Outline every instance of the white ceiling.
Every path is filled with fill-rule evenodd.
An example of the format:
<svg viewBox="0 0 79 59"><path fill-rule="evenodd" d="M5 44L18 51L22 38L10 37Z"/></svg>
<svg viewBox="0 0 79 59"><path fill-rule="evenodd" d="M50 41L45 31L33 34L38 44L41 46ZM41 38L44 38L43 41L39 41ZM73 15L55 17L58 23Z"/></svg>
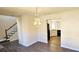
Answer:
<svg viewBox="0 0 79 59"><path fill-rule="evenodd" d="M35 15L36 11L36 8L34 7L0 7L0 15L6 15L15 16L28 15ZM75 7L38 7L37 9L37 13L40 15L46 15L56 13L67 11L75 10L79 10L79 8Z"/></svg>

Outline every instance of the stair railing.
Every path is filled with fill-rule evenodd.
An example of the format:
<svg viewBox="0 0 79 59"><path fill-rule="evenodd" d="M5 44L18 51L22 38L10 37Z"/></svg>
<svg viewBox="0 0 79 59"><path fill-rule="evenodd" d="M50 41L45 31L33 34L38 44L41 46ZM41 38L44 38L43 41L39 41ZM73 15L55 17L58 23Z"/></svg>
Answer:
<svg viewBox="0 0 79 59"><path fill-rule="evenodd" d="M14 27L17 23L15 23L7 29L5 29L5 36L6 40L10 38L8 36L8 31Z"/></svg>

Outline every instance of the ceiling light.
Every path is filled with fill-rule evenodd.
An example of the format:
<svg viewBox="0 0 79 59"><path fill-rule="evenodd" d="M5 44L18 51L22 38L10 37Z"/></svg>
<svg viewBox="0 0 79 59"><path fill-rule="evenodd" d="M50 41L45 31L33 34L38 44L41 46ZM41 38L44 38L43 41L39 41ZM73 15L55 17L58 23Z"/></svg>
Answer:
<svg viewBox="0 0 79 59"><path fill-rule="evenodd" d="M41 23L41 21L38 15L38 8L36 6L35 14L34 25L40 25Z"/></svg>

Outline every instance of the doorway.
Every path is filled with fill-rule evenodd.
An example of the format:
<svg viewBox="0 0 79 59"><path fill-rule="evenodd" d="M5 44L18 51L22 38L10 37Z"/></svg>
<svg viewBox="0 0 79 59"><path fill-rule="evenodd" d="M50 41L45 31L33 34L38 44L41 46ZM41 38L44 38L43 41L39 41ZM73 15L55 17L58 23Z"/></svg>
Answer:
<svg viewBox="0 0 79 59"><path fill-rule="evenodd" d="M47 23L47 27L48 39L48 44L52 47L60 47L61 43L61 34L60 21L58 20L51 20L51 21Z"/></svg>

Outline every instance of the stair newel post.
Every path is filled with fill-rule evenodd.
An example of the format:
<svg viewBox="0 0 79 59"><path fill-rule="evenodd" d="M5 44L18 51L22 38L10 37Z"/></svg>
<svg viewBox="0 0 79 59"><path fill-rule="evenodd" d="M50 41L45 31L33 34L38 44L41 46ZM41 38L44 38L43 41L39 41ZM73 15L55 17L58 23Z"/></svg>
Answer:
<svg viewBox="0 0 79 59"><path fill-rule="evenodd" d="M8 38L7 29L5 29L6 41Z"/></svg>

